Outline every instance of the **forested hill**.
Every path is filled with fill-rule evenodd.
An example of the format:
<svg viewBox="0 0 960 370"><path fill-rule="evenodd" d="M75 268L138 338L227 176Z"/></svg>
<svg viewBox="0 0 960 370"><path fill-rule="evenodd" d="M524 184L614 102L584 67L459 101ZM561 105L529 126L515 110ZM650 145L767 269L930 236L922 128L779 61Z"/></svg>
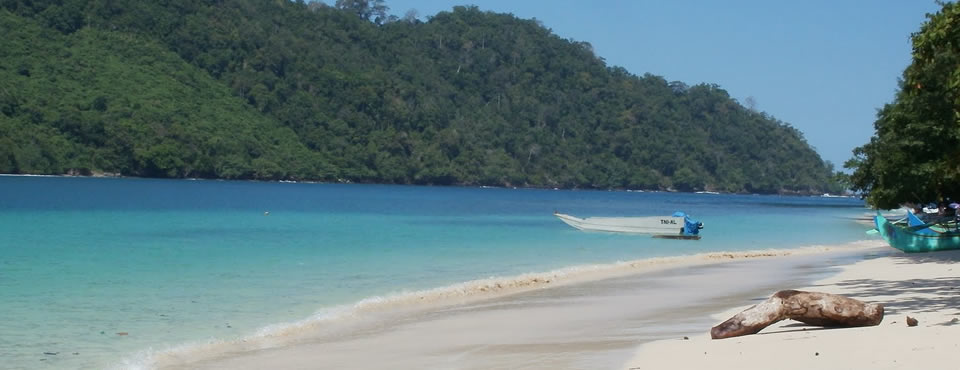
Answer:
<svg viewBox="0 0 960 370"><path fill-rule="evenodd" d="M653 75L636 76L597 57L588 43L562 39L537 22L463 6L425 18L387 18L381 1L341 1L341 7L278 0L158 1L122 0L0 0L0 173L118 173L129 176L315 180L393 183L743 191L764 193L837 191L830 163L824 163L796 129L765 114L745 109L716 85L688 86Z"/></svg>

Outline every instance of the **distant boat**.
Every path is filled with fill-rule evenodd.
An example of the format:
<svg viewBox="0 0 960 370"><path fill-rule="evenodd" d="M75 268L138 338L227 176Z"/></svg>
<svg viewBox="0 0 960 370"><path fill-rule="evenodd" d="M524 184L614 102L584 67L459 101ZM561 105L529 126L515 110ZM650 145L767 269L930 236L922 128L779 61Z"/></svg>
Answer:
<svg viewBox="0 0 960 370"><path fill-rule="evenodd" d="M928 252L945 250L960 249L960 232L956 231L941 231L931 228L932 224L923 224L915 226L903 226L894 224L878 213L874 218L875 223L880 235L893 247L907 253Z"/></svg>
<svg viewBox="0 0 960 370"><path fill-rule="evenodd" d="M720 194L719 192L711 191L697 191L696 194L709 194L716 195Z"/></svg>
<svg viewBox="0 0 960 370"><path fill-rule="evenodd" d="M703 228L703 223L694 220L682 212L677 212L670 216L630 217L594 217L582 218L560 213L553 213L563 222L579 230L643 234L649 234L656 237L686 239L700 239L699 230Z"/></svg>

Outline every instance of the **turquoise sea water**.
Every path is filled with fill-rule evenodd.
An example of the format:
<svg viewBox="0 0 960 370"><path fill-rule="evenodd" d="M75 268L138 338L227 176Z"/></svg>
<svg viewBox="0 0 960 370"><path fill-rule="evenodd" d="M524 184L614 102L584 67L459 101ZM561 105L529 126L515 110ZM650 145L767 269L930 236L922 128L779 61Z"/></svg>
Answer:
<svg viewBox="0 0 960 370"><path fill-rule="evenodd" d="M253 335L268 325L297 321L369 298L438 287L494 276L503 277L573 266L706 252L833 245L864 239L866 228L849 220L866 212L860 200L839 198L475 188L167 180L19 177L0 177L0 334L0 356L3 368L99 368L136 366L151 352L212 340L228 340ZM552 216L554 210L579 216L665 215L681 209L706 224L701 241L660 240L647 237L575 231Z"/></svg>

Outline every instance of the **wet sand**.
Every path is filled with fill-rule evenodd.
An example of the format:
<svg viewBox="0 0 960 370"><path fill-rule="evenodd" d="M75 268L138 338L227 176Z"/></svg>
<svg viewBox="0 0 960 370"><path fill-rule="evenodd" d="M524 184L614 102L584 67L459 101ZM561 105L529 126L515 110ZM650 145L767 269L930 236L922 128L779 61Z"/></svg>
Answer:
<svg viewBox="0 0 960 370"><path fill-rule="evenodd" d="M775 290L805 286L837 272L841 266L859 261L866 257L890 254L875 242L849 248L832 248L828 251L769 257L755 255L749 258L734 254L673 264L591 280L537 285L527 289L486 298L465 300L365 313L351 319L304 328L294 336L286 335L281 342L269 337L217 346L215 351L169 352L156 357L158 367L173 369L260 369L264 368L309 369L327 368L350 369L419 368L444 369L619 369L634 356L638 346L644 343L708 330L716 321L710 314L741 305Z"/></svg>

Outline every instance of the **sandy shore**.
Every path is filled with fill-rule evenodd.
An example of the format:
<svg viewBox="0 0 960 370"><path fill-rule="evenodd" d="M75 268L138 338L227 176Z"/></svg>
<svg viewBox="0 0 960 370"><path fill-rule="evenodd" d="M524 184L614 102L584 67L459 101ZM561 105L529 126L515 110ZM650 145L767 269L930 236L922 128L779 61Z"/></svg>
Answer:
<svg viewBox="0 0 960 370"><path fill-rule="evenodd" d="M337 321L295 326L296 330L157 353L152 367L167 369L259 369L264 368L309 369L324 368L369 369L398 368L485 369L617 369L635 353L638 344L665 338L674 338L712 326L710 314L734 306L776 288L803 286L836 272L836 267L864 259L865 255L888 254L876 249L877 243L857 243L844 247L822 247L797 250L723 253L630 262L594 271L558 277L523 277L521 286L507 294L487 291L493 285L483 282L456 289L474 299L451 299L446 289L422 307L403 303L388 310L365 311L360 315Z"/></svg>
<svg viewBox="0 0 960 370"><path fill-rule="evenodd" d="M883 257L871 258L843 267L841 272L803 289L840 294L886 305L885 318L879 326L847 329L826 329L808 326L789 320L772 325L755 335L719 340L710 340L709 328L689 335L688 341L682 337L643 344L622 369L757 369L960 369L960 250L914 255L898 253ZM750 305L740 307L713 315L714 323L719 323ZM755 303L776 291L772 290L743 303ZM906 316L918 319L919 326L907 327Z"/></svg>

